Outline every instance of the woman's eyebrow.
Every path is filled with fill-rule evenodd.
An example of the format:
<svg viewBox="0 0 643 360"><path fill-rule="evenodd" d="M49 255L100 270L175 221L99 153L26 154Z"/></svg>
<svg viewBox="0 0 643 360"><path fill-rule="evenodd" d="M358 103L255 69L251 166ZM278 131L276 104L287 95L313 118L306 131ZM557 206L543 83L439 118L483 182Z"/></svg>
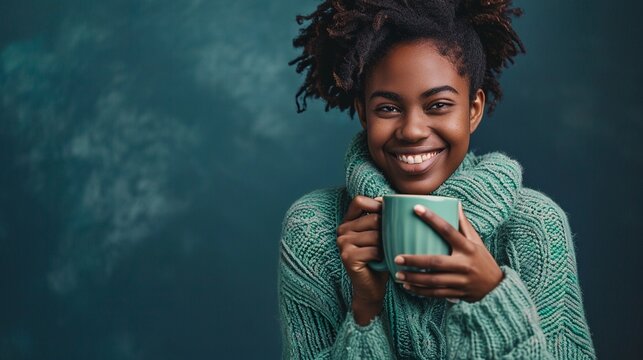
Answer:
<svg viewBox="0 0 643 360"><path fill-rule="evenodd" d="M438 93L445 91L451 92L457 94L459 94L457 90L454 88L448 85L442 85L444 86L435 87L428 90L422 93L421 97L424 98L429 97Z"/></svg>
<svg viewBox="0 0 643 360"><path fill-rule="evenodd" d="M371 95L369 99L372 99L379 96L379 97L383 97L394 101L400 101L402 97L398 94L393 92L385 91L374 91Z"/></svg>
<svg viewBox="0 0 643 360"><path fill-rule="evenodd" d="M454 88L448 85L444 85L442 86L434 87L422 93L421 96L423 98L429 97L441 92L447 91L452 93L459 94L459 92ZM383 91L379 90L373 92L369 98L370 99L377 97L383 97L395 101L400 101L402 97L398 94L393 92L387 91Z"/></svg>

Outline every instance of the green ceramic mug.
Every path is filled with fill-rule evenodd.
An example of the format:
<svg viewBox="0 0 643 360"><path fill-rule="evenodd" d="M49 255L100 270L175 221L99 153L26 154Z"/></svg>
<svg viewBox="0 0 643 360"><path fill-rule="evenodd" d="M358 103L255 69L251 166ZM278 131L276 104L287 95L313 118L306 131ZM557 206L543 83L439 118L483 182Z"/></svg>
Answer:
<svg viewBox="0 0 643 360"><path fill-rule="evenodd" d="M394 264L394 260L397 255L404 254L422 255L437 254L449 255L451 251L450 245L422 219L413 211L415 205L420 204L433 211L457 229L459 229L458 212L459 200L455 198L427 195L392 194L383 196L382 219L381 225L382 245L384 256L384 260L380 262L370 262L369 266L373 269L379 271L389 271L394 275L398 271L423 271L419 269Z"/></svg>

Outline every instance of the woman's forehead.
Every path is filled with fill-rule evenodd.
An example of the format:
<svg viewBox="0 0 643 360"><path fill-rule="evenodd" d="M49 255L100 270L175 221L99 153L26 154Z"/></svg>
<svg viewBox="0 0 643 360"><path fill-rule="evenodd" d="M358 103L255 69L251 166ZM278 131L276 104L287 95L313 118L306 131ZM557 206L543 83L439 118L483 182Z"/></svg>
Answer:
<svg viewBox="0 0 643 360"><path fill-rule="evenodd" d="M456 66L449 57L442 55L439 49L432 42L424 41L422 42L403 43L393 46L375 65L371 70L366 80L366 89L370 92L384 89L394 91L414 92L416 91L423 92L427 89L439 86L449 85L460 92L468 85L467 79L460 75Z"/></svg>

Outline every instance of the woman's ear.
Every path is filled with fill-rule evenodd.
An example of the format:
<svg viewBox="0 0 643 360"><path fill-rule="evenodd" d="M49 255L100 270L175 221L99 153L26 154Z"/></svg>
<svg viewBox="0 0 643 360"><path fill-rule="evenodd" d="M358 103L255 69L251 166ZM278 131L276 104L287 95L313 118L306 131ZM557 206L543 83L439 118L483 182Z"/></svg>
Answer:
<svg viewBox="0 0 643 360"><path fill-rule="evenodd" d="M473 100L470 105L470 121L469 119L470 127L470 135L474 132L482 120L484 111L485 104L485 100L486 100L484 91L482 89L478 89L475 95Z"/></svg>
<svg viewBox="0 0 643 360"><path fill-rule="evenodd" d="M366 119L364 111L364 105L359 96L354 98L354 105L362 127L365 131L366 129Z"/></svg>

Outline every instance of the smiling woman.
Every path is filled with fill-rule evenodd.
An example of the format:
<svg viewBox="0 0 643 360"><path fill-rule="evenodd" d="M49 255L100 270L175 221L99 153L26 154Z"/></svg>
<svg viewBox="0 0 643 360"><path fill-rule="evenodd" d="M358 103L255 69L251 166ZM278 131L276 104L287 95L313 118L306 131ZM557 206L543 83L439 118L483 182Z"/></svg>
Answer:
<svg viewBox="0 0 643 360"><path fill-rule="evenodd" d="M285 358L387 359L392 358L472 358L595 359L594 347L585 317L570 229L564 211L546 195L522 186L522 167L502 153L476 155L469 151L470 136L480 124L486 107L491 112L502 94L497 77L523 46L511 25L511 16L522 13L507 0L415 1L363 1L326 1L312 14L298 19L312 21L294 42L304 53L292 62L299 72L308 71L298 97L319 97L325 100L328 109L335 107L358 114L363 131L355 136L345 156L346 186L315 191L297 200L286 213L282 230L279 292ZM374 271L368 263L381 260L381 196L394 193L447 196L461 201L458 230L423 206L414 207L415 215L438 232L452 247L449 255L398 255L394 263L421 271L398 271L393 282L386 273Z"/></svg>

